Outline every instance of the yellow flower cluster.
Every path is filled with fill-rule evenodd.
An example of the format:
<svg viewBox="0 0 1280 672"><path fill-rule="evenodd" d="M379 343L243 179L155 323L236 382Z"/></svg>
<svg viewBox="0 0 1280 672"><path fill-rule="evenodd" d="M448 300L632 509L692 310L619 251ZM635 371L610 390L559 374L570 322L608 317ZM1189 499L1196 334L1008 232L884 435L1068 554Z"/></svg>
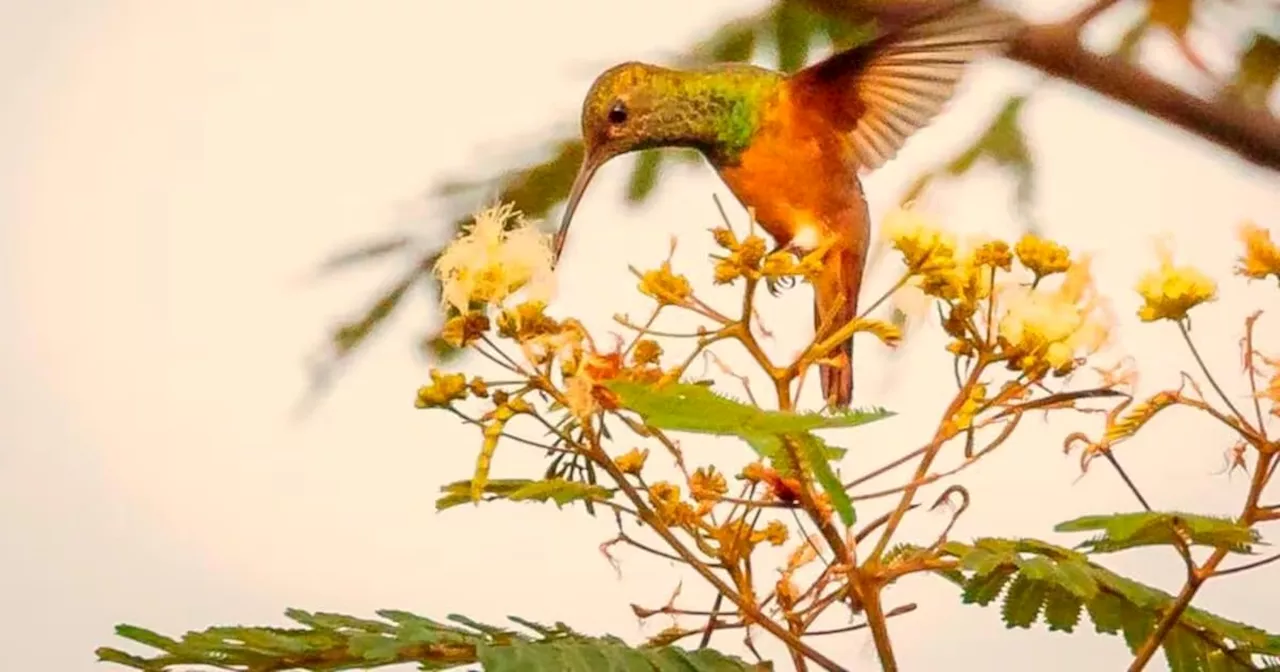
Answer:
<svg viewBox="0 0 1280 672"><path fill-rule="evenodd" d="M1144 321L1168 320L1179 321L1186 319L1189 309L1217 298L1217 285L1210 277L1190 266L1177 266L1173 264L1171 251L1164 247L1159 250L1160 265L1157 269L1143 274L1135 287L1144 302L1137 314Z"/></svg>
<svg viewBox="0 0 1280 672"><path fill-rule="evenodd" d="M1245 247L1244 255L1240 257L1236 272L1241 275L1253 279L1263 279L1272 274L1280 283L1280 247L1272 239L1269 231L1251 222L1246 222L1239 229L1239 236Z"/></svg>
<svg viewBox="0 0 1280 672"><path fill-rule="evenodd" d="M1074 369L1081 355L1091 353L1105 343L1109 324L1094 293L1087 260L1072 262L1069 251L1060 244L1028 234L1011 249L1007 242L996 240L960 247L953 238L916 213L900 209L887 217L883 229L894 248L900 252L917 291L943 302L943 328L954 339L946 348L956 356L975 356L980 352L1007 361L1010 367L1036 379L1051 372L1061 375ZM997 272L1012 272L1014 259L1033 276L1028 285L997 284ZM1063 282L1055 289L1040 287L1043 278L1063 273ZM996 324L984 324L990 314Z"/></svg>
<svg viewBox="0 0 1280 672"><path fill-rule="evenodd" d="M1104 345L1109 335L1110 321L1095 294L1088 259L1069 264L1060 287L1054 290L1040 288L1012 287L999 298L1004 310L997 324L1001 354L1007 357L1011 368L1024 372L1035 380L1051 371L1057 375L1065 375L1076 367L1080 355L1092 354Z"/></svg>
<svg viewBox="0 0 1280 672"><path fill-rule="evenodd" d="M548 236L542 233L508 202L477 213L471 226L465 230L444 250L433 268L442 285L442 300L444 304L462 313L501 303L514 292L525 287L531 298L547 298L553 286L552 255Z"/></svg>
<svg viewBox="0 0 1280 672"><path fill-rule="evenodd" d="M732 230L726 226L711 230L717 245L729 252L728 256L715 256L714 280L715 284L728 284L740 278L755 280L762 278L774 281L787 277L801 277L812 281L822 269L821 261L824 250L815 250L799 260L790 252L781 250L769 253L764 239L756 235L750 235L740 242Z"/></svg>

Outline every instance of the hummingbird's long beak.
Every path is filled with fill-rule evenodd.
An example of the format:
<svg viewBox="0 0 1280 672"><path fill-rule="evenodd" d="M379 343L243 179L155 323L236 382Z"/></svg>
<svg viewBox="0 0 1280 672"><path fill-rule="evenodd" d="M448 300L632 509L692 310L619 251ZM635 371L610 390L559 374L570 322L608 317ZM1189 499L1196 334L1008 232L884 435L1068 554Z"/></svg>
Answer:
<svg viewBox="0 0 1280 672"><path fill-rule="evenodd" d="M604 162L603 158L588 152L584 157L579 171L571 187L563 214L561 223L554 239L553 248L553 266L558 262L567 238L568 231L574 214L585 191L594 174Z"/></svg>

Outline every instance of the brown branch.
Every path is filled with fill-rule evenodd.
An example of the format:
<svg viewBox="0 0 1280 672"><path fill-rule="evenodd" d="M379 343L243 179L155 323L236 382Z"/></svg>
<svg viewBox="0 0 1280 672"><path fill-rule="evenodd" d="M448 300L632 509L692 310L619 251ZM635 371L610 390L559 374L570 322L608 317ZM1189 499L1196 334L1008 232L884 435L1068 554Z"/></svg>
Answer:
<svg viewBox="0 0 1280 672"><path fill-rule="evenodd" d="M1088 50L1081 44L1077 28L1069 21L1057 24L1028 25L1013 42L1006 55L1010 59L1138 110L1233 152L1242 158L1259 166L1280 172L1280 120L1264 110L1254 110L1228 100L1205 100L1152 75L1119 56L1098 54ZM891 18L909 12L929 12L953 3L942 0L896 0L891 3L874 0L806 0L824 15L838 19L860 20L870 16Z"/></svg>

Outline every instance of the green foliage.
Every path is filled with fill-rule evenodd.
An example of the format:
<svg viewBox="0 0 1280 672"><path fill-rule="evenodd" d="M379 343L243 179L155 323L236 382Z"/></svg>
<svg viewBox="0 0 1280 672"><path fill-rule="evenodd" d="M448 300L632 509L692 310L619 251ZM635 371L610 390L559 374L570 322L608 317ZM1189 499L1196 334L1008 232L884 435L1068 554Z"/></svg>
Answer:
<svg viewBox="0 0 1280 672"><path fill-rule="evenodd" d="M149 658L106 647L97 649L98 659L139 670L158 671L193 665L215 666L222 669L261 672L292 670L322 671L371 668L416 662L420 670L443 670L477 662L487 671L593 672L601 669L722 672L757 669L741 660L707 649L688 651L674 646L630 647L618 638L586 636L561 623L549 626L514 617L509 619L531 631L533 635L481 623L452 614L446 624L402 611L384 610L377 613L383 620L370 620L336 614L314 613L293 609L285 614L304 628L245 627L215 627L185 634L179 641L135 626L121 625L116 628L117 635L163 652Z"/></svg>
<svg viewBox="0 0 1280 672"><path fill-rule="evenodd" d="M765 410L716 393L704 385L676 383L655 386L629 382L613 382L607 386L618 396L623 407L637 413L651 426L661 429L743 438L761 457L768 459L781 471L788 471L792 462L784 443L789 438L795 441L799 455L831 498L832 504L847 526L856 520L852 503L828 461L842 458L845 450L832 447L810 431L819 429L858 426L894 415L883 408L841 411L827 415L813 412L801 413Z"/></svg>
<svg viewBox="0 0 1280 672"><path fill-rule="evenodd" d="M558 478L541 480L521 479L509 479L487 480L482 489L486 501L495 500L553 502L560 508L573 501L602 502L610 500L617 490L598 485ZM445 494L436 501L436 510L441 511L473 501L471 493L472 480L461 480L442 486L441 491Z"/></svg>
<svg viewBox="0 0 1280 672"><path fill-rule="evenodd" d="M1189 544L1225 548L1237 553L1252 553L1252 545L1261 541L1258 532L1231 519L1176 512L1142 512L1086 516L1061 523L1054 528L1059 532L1101 531L1101 535L1082 542L1078 547L1094 553L1104 553L1151 545L1172 545L1179 542L1179 535L1183 535Z"/></svg>
<svg viewBox="0 0 1280 672"><path fill-rule="evenodd" d="M963 176L981 161L986 160L1011 173L1017 185L1017 201L1025 218L1030 219L1030 208L1034 194L1034 167L1028 143L1021 124L1021 114L1029 97L1024 95L1009 98L987 128L971 146L962 151L939 168L921 175L901 198L905 202L918 198L938 176L944 174L954 177Z"/></svg>
<svg viewBox="0 0 1280 672"><path fill-rule="evenodd" d="M892 412L877 407L863 410L853 409L826 414L814 412L799 413L765 410L714 392L708 386L689 383L675 383L655 385L616 381L608 384L609 389L619 396L623 406L639 414L651 425L658 428L726 436L782 435L822 429L859 426L893 416ZM835 457L844 454L841 449Z"/></svg>
<svg viewBox="0 0 1280 672"><path fill-rule="evenodd" d="M1242 56L1236 74L1227 89L1227 93L1248 107L1266 109L1270 95L1280 78L1280 39L1260 32L1253 33L1251 43Z"/></svg>
<svg viewBox="0 0 1280 672"><path fill-rule="evenodd" d="M1086 613L1098 633L1122 635L1130 651L1136 652L1175 599L1167 593L1118 575L1090 561L1084 553L1035 540L982 538L970 545L957 542L946 543L941 552L960 560L961 574L944 575L962 588L962 602L986 606L1003 597L1000 607L1006 627L1028 628L1042 620L1051 631L1073 632ZM1172 670L1260 670L1253 657L1280 656L1280 637L1240 622L1229 620L1189 606L1164 642L1164 651Z"/></svg>

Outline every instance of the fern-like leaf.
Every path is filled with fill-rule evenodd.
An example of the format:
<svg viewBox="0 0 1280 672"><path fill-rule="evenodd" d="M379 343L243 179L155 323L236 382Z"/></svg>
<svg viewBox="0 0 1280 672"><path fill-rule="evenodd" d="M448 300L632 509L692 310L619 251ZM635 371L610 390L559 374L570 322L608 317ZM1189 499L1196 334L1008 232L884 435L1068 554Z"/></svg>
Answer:
<svg viewBox="0 0 1280 672"><path fill-rule="evenodd" d="M1143 512L1085 516L1061 523L1054 528L1059 532L1102 531L1101 535L1082 542L1078 547L1096 553L1114 552L1142 546L1178 544L1180 533L1193 545L1225 548L1237 553L1251 553L1253 544L1261 543L1258 531L1226 518L1176 512Z"/></svg>
<svg viewBox="0 0 1280 672"><path fill-rule="evenodd" d="M558 478L541 480L521 479L502 479L485 481L481 492L491 500L503 499L513 501L554 502L558 508L575 501L608 501L617 490L598 485ZM441 511L472 501L473 480L462 480L445 485L440 490L445 494L436 501L436 510Z"/></svg>
<svg viewBox="0 0 1280 672"><path fill-rule="evenodd" d="M106 646L97 650L98 660L150 672L182 669L194 665L234 670L276 670L299 669L322 671L371 668L412 663L422 670L444 670L479 662L487 672L503 671L590 672L605 669L698 672L726 672L763 669L709 649L690 651L673 646L632 647L614 636L594 637L579 633L562 624L548 626L512 617L512 621L529 629L533 635L455 615L448 617L456 626L402 611L388 610L378 612L383 621L291 610L286 615L304 628L216 627L186 634L178 641L136 626L118 625L116 634L162 652L151 656L135 656Z"/></svg>
<svg viewBox="0 0 1280 672"><path fill-rule="evenodd" d="M1175 599L1165 592L1118 575L1090 561L1088 556L1078 551L1035 540L983 538L970 545L949 541L940 552L957 559L966 579L960 582L963 602L982 605L993 604L1003 591L1001 614L1008 627L1027 628L1042 619L1051 631L1072 632L1078 627L1082 613L1088 615L1098 633L1121 635L1132 652L1143 644ZM1253 661L1280 655L1280 636L1188 606L1164 643L1165 655L1175 670L1226 670L1233 672L1264 668Z"/></svg>
<svg viewBox="0 0 1280 672"><path fill-rule="evenodd" d="M831 447L810 431L820 429L857 426L889 417L894 414L881 408L840 411L832 414L804 413L765 410L717 393L704 385L677 383L650 385L626 381L608 383L608 388L618 396L621 406L640 415L648 425L661 429L740 437L760 455L785 472L793 462L784 448L783 437L793 437L797 443L801 458L830 497L833 506L846 525L852 525L856 518L852 503L828 461L842 458L845 451Z"/></svg>

